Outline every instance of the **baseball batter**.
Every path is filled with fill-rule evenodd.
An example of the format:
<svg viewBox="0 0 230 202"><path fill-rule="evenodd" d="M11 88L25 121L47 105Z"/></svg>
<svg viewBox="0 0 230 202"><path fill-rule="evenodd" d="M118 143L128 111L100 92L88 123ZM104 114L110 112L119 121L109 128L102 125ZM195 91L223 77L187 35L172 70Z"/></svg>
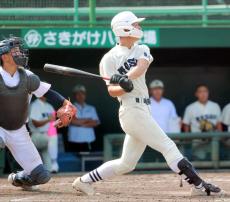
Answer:
<svg viewBox="0 0 230 202"><path fill-rule="evenodd" d="M150 102L147 88L145 80L146 71L153 60L149 48L145 45L138 45L136 42L144 35L139 24L145 18L137 18L132 12L126 11L117 14L112 20L111 25L113 32L119 39L119 43L107 53L105 54L100 63L100 74L104 77L111 77L110 82L106 81L109 94L113 97L117 97L120 103L119 116L120 123L122 128L126 134L124 142L122 155L119 159L113 160L105 163L96 169L76 179L72 184L74 188L90 195L94 194L94 188L90 185L94 182L130 172L134 169L138 161L145 149L147 145L156 150L162 153L166 160L169 167L175 172L184 176L186 181L193 185L192 194L197 195L204 195L212 193L221 194L221 189L211 184L206 183L197 173L189 161L184 158L173 141L165 134L152 118L149 107Z"/></svg>
<svg viewBox="0 0 230 202"><path fill-rule="evenodd" d="M50 180L50 174L43 165L43 164L37 150L31 140L25 124L26 124L28 115L28 108L32 95L39 97L43 96L45 97L58 108L61 107L59 112L70 107L70 115L74 115L76 111L70 102L56 92L50 89L50 84L40 81L39 77L23 67L27 67L28 59L27 51L23 45L23 40L17 37L11 37L0 42L0 58L1 62L0 71L0 142L0 148L8 147L15 159L23 169L23 171L16 173L9 174L8 180L13 186L21 187L26 190L31 190L35 187L32 185L44 184ZM66 115L62 113L63 117L61 117L59 113L59 119L57 122L58 126L66 125L67 122L64 122L63 119Z"/></svg>

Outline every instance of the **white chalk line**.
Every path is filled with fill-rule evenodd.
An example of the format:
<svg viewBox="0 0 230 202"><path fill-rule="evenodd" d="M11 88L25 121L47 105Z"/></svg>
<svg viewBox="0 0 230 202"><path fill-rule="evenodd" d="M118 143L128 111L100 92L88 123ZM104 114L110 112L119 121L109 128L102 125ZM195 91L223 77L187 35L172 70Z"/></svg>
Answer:
<svg viewBox="0 0 230 202"><path fill-rule="evenodd" d="M35 197L27 197L25 198L15 199L11 199L10 202L16 202L27 201L31 201L32 199L32 201L47 202L47 199L38 199L40 198L36 199ZM49 202L57 202L57 199L48 199Z"/></svg>
<svg viewBox="0 0 230 202"><path fill-rule="evenodd" d="M11 199L10 202L15 202L24 201L29 199L32 200L30 199L34 198L34 196L32 197L27 197L16 199Z"/></svg>
<svg viewBox="0 0 230 202"><path fill-rule="evenodd" d="M31 199L33 201L37 201L41 202L45 201L43 202L47 202L47 199L38 199L40 198L36 199L35 197L27 197L27 198L13 199L9 201L12 202L18 202L27 201L31 202ZM48 199L49 202L57 202L57 199Z"/></svg>
<svg viewBox="0 0 230 202"><path fill-rule="evenodd" d="M61 186L66 185L70 185L73 183L51 183L55 186ZM12 185L7 185L5 184L0 186L0 190L3 188L13 188L11 187L16 188ZM48 186L51 184L49 183L45 185L41 185L44 186ZM38 184L38 189L40 187Z"/></svg>

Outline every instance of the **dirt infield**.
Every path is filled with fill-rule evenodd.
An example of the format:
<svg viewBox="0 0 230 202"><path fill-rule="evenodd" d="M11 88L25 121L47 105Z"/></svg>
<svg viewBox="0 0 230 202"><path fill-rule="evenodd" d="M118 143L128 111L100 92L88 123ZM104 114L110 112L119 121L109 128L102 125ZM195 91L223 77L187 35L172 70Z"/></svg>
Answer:
<svg viewBox="0 0 230 202"><path fill-rule="evenodd" d="M179 187L179 177L174 174L135 174L131 175L120 176L108 181L96 183L94 186L98 194L94 196L83 196L72 189L71 184L76 175L62 175L54 176L51 181L47 184L39 187L40 190L35 192L27 192L19 189L8 184L6 177L0 179L0 202L10 201L15 202L71 202L75 201L79 202L84 201L103 201L108 202L112 201L115 202L119 201L126 202L124 201L135 202L153 201L164 202L199 202L201 201L230 202L230 195L226 196L222 198L209 196L201 197L190 197L190 187L185 182L183 187ZM230 173L202 173L201 175L206 178L225 189L226 193L230 193Z"/></svg>

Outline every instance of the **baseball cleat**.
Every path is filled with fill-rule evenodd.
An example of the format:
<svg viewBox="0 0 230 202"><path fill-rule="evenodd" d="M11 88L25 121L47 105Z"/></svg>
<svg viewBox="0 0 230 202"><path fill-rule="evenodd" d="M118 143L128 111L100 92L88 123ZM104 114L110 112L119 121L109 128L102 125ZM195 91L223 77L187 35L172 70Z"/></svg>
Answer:
<svg viewBox="0 0 230 202"><path fill-rule="evenodd" d="M8 178L8 182L14 186L19 187L20 187L25 191L34 191L38 190L38 186L35 186L23 185L19 180L15 179L16 175L15 173L10 173L12 174L9 174Z"/></svg>
<svg viewBox="0 0 230 202"><path fill-rule="evenodd" d="M94 195L95 193L93 188L91 184L89 183L82 182L80 177L79 177L72 183L72 187L78 191L82 192L87 195Z"/></svg>
<svg viewBox="0 0 230 202"><path fill-rule="evenodd" d="M218 187L210 183L203 182L203 186L200 188L192 187L191 190L191 196L205 196L205 195L207 196L212 195L221 196L225 195L225 192Z"/></svg>
<svg viewBox="0 0 230 202"><path fill-rule="evenodd" d="M8 182L14 186L18 187L21 186L21 183L16 182L15 179L16 174L14 173L10 173L12 174L9 174L8 178Z"/></svg>

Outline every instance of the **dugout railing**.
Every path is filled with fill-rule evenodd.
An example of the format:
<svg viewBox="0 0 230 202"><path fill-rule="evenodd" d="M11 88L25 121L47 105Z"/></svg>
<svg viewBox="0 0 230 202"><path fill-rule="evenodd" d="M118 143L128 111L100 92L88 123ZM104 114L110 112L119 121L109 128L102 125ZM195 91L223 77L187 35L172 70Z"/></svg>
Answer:
<svg viewBox="0 0 230 202"><path fill-rule="evenodd" d="M230 138L230 133L226 132L213 132L211 133L187 133L169 134L170 138L177 141L187 141L192 142L192 140L197 139L210 139L211 141L210 148L211 146L211 158L210 160L200 161L192 161L193 165L199 168L211 168L213 169L226 168L230 167L230 160L220 160L220 145L221 141L225 138ZM125 136L124 134L108 134L104 136L104 161L106 161L114 159L114 147L118 147L122 148L123 141ZM164 162L139 162L136 168L139 169L143 170L156 169L164 169L168 168L167 164Z"/></svg>
<svg viewBox="0 0 230 202"><path fill-rule="evenodd" d="M194 26L209 26L230 25L230 6L226 2L219 4L210 4L210 0L201 0L199 5L180 5L160 6L162 5L154 6L125 6L121 5L116 7L107 5L98 7L96 0L88 0L88 6L86 7L79 6L79 0L72 0L71 7L68 4L66 8L63 0L63 7L40 7L17 7L13 7L15 4L9 4L10 1L3 0L0 4L0 26L5 27L46 26L67 26L71 27L88 26L100 27L101 26L109 26L112 16L121 11L128 10L135 12L139 16L147 17L147 20L142 23L146 26L183 26L187 25Z"/></svg>

